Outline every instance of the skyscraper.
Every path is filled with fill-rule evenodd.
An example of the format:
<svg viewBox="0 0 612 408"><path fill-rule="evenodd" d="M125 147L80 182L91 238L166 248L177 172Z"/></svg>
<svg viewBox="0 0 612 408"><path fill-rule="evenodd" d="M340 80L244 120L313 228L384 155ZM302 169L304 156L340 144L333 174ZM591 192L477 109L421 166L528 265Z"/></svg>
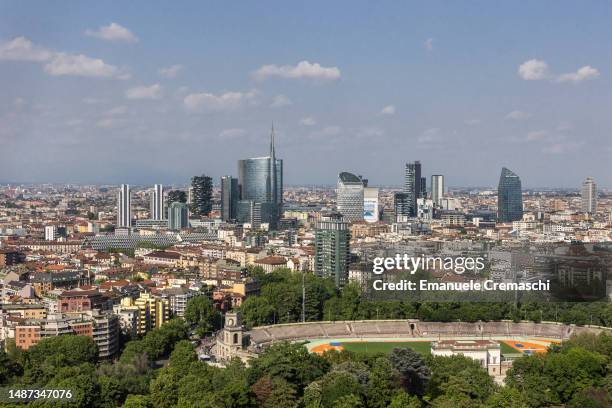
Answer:
<svg viewBox="0 0 612 408"><path fill-rule="evenodd" d="M206 216L212 209L212 178L204 175L200 176L193 176L191 184L192 190L190 213L197 217Z"/></svg>
<svg viewBox="0 0 612 408"><path fill-rule="evenodd" d="M122 184L118 190L117 203L117 227L122 228L131 227L131 221L132 217L131 212L131 199L130 186L127 184Z"/></svg>
<svg viewBox="0 0 612 408"><path fill-rule="evenodd" d="M163 185L159 184L155 184L151 192L150 211L151 219L156 220L164 220L164 206Z"/></svg>
<svg viewBox="0 0 612 408"><path fill-rule="evenodd" d="M364 211L364 184L362 178L347 172L343 172L338 175L336 194L337 192L337 210L343 217L343 221L349 222L363 221Z"/></svg>
<svg viewBox="0 0 612 408"><path fill-rule="evenodd" d="M581 197L582 211L586 213L595 214L597 211L597 185L591 177L587 177L587 179L583 182L581 192Z"/></svg>
<svg viewBox="0 0 612 408"><path fill-rule="evenodd" d="M344 221L342 215L337 213L326 213L322 214L320 220L315 223L315 273L319 276L333 278L337 287L342 287L347 283L348 279L350 259L350 232L348 223Z"/></svg>
<svg viewBox="0 0 612 408"><path fill-rule="evenodd" d="M426 179L425 177L421 177L420 182L420 194L418 198L427 198L427 194Z"/></svg>
<svg viewBox="0 0 612 408"><path fill-rule="evenodd" d="M413 163L406 163L405 172L404 188L403 192L409 195L408 199L409 209L409 214L411 217L415 217L417 212L417 205L416 201L421 195L421 165L420 161L416 161Z"/></svg>
<svg viewBox="0 0 612 408"><path fill-rule="evenodd" d="M179 202L172 202L168 209L168 228L171 230L181 230L189 227L189 209L187 204Z"/></svg>
<svg viewBox="0 0 612 408"><path fill-rule="evenodd" d="M441 201L444 196L445 190L445 183L443 175L431 175L431 196L433 203L437 206L441 206Z"/></svg>
<svg viewBox="0 0 612 408"><path fill-rule="evenodd" d="M498 187L498 205L497 216L498 222L504 223L521 220L523 216L522 190L520 178L512 171L504 167L501 172Z"/></svg>
<svg viewBox="0 0 612 408"><path fill-rule="evenodd" d="M221 179L221 218L225 221L236 219L237 209L237 205L239 197L238 179L230 176L223 176Z"/></svg>
<svg viewBox="0 0 612 408"><path fill-rule="evenodd" d="M257 221L268 223L271 229L276 229L282 213L283 195L283 159L276 159L275 148L275 136L274 127L272 127L270 138L270 152L269 156L238 160L239 186L240 201L238 205L237 218L239 222L249 222L255 225ZM245 210L258 208L260 220L256 220L254 216L254 211Z"/></svg>
<svg viewBox="0 0 612 408"><path fill-rule="evenodd" d="M407 217L411 217L411 196L409 193L399 192L394 193L394 209L396 220Z"/></svg>

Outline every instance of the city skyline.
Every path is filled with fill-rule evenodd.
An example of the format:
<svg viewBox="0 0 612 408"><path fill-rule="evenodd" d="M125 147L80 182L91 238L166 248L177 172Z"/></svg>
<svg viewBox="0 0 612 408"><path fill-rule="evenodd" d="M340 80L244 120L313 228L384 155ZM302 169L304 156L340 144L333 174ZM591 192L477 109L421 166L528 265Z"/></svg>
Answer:
<svg viewBox="0 0 612 408"><path fill-rule="evenodd" d="M298 13L279 2L262 8L244 4L239 11L199 4L165 11L136 2L127 7L21 3L0 6L0 83L5 91L0 99L0 182L59 182L89 184L184 184L191 175L205 173L217 180L224 174L233 174L235 159L264 153L268 123L276 122L279 154L286 160L285 185L333 185L337 173L347 170L368 175L372 185L401 185L403 163L419 159L437 174L445 174L448 186L494 186L497 171L505 165L523 176L525 187L579 187L584 178L592 175L603 189L612 185L607 163L612 147L609 136L612 124L605 107L610 105L609 78L612 62L607 51L610 28L606 18L612 5L590 2L590 8L566 2L531 4L519 11L507 4L451 5L435 2L424 5L372 5L365 3L338 3L327 8L323 19L314 4ZM280 31L291 36L291 46L277 38ZM543 18L550 22L546 31L539 28ZM570 160L578 171L565 171Z"/></svg>

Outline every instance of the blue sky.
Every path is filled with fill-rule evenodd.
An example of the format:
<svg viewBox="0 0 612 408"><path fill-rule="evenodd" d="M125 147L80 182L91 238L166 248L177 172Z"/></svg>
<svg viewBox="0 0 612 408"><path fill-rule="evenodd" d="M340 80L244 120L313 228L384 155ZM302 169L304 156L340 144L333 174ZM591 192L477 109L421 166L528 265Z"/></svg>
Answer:
<svg viewBox="0 0 612 408"><path fill-rule="evenodd" d="M576 186L589 175L603 187L611 187L612 129L610 79L612 68L612 4L603 1L465 2L241 2L117 2L3 1L0 10L0 181L103 183L186 183L192 174L235 175L237 159L266 154L271 121L277 129L277 154L285 160L285 179L288 184L334 184L340 170L366 175L374 185L401 184L405 161L422 160L424 174L445 174L450 186L495 186L502 165L520 174L524 186Z"/></svg>

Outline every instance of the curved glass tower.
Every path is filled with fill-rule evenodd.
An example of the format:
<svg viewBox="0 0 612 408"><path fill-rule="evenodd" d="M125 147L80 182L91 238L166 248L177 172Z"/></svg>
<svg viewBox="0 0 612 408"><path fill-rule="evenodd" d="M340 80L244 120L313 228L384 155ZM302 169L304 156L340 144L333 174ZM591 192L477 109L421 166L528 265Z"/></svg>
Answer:
<svg viewBox="0 0 612 408"><path fill-rule="evenodd" d="M238 204L238 212L237 217L239 222L249 222L257 225L261 223L269 223L271 228L276 228L282 212L283 182L283 159L276 159L274 141L274 128L272 128L270 146L270 156L238 160L239 188L241 200Z"/></svg>
<svg viewBox="0 0 612 408"><path fill-rule="evenodd" d="M501 173L498 186L498 204L497 216L498 222L504 223L521 220L523 216L522 189L520 178L512 171L504 167Z"/></svg>

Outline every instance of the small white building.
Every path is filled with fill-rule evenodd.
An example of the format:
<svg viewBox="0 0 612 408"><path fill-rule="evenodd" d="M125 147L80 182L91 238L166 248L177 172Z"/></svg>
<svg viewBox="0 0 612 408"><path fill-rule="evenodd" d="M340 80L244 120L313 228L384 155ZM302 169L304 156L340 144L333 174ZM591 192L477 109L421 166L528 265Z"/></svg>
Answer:
<svg viewBox="0 0 612 408"><path fill-rule="evenodd" d="M490 340L442 340L432 342L431 349L432 356L450 356L460 354L478 361L483 368L492 376L497 377L502 375L501 352L500 346L498 342Z"/></svg>

